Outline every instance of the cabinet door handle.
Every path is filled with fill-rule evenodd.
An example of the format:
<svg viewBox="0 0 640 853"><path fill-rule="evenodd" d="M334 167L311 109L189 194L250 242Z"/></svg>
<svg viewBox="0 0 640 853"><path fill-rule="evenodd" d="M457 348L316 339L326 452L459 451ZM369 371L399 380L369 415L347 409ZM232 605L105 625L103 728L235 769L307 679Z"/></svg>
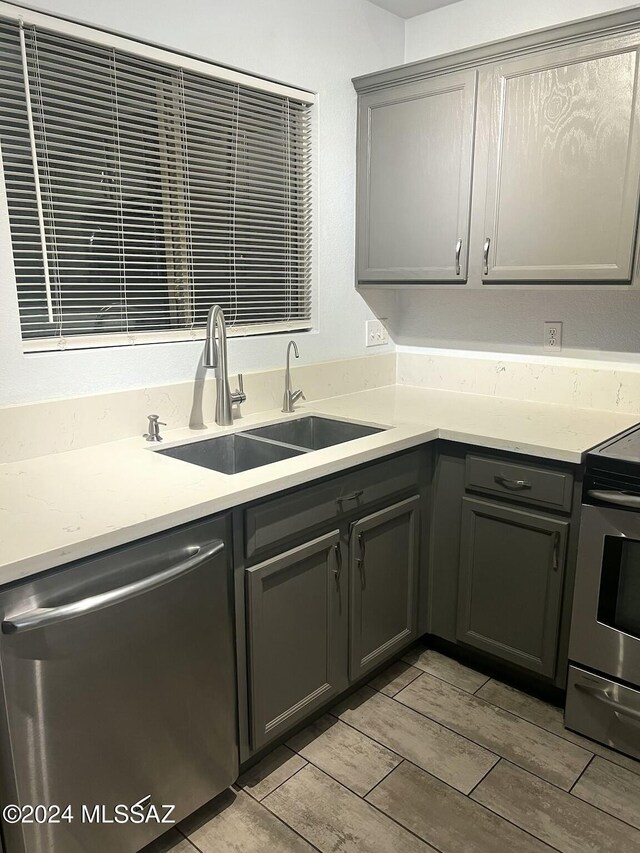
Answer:
<svg viewBox="0 0 640 853"><path fill-rule="evenodd" d="M356 501L364 494L364 490L357 490L350 494L343 497L337 497L336 502L340 505L345 502Z"/></svg>
<svg viewBox="0 0 640 853"><path fill-rule="evenodd" d="M484 275L489 275L489 251L490 247L491 239L490 237L486 237L484 245L483 253L483 257Z"/></svg>
<svg viewBox="0 0 640 853"><path fill-rule="evenodd" d="M557 530L554 534L553 554L552 561L552 567L554 571L558 571L560 562L560 534Z"/></svg>
<svg viewBox="0 0 640 853"><path fill-rule="evenodd" d="M462 238L458 238L456 243L455 254L455 273L458 277L461 273L460 259L463 242Z"/></svg>
<svg viewBox="0 0 640 853"><path fill-rule="evenodd" d="M336 543L334 546L335 556L335 560L334 575L336 580L339 584L342 570L342 552L340 543Z"/></svg>
<svg viewBox="0 0 640 853"><path fill-rule="evenodd" d="M529 481L523 480L517 480L508 478L501 474L495 475L494 480L496 483L514 491L521 491L531 489L532 485Z"/></svg>
<svg viewBox="0 0 640 853"><path fill-rule="evenodd" d="M361 531L358 535L358 540L359 556L357 559L357 563L361 573L364 569L365 561L365 542L364 535Z"/></svg>

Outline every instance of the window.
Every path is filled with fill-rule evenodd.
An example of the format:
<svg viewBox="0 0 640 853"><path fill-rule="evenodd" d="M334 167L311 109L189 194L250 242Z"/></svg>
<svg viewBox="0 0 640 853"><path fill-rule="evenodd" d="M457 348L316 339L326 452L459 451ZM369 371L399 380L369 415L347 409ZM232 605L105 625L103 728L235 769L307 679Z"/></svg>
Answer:
<svg viewBox="0 0 640 853"><path fill-rule="evenodd" d="M0 18L0 136L24 348L41 350L201 338L209 306L218 302L238 335L311 328L311 95L77 25L47 25L47 17L24 11L30 22Z"/></svg>

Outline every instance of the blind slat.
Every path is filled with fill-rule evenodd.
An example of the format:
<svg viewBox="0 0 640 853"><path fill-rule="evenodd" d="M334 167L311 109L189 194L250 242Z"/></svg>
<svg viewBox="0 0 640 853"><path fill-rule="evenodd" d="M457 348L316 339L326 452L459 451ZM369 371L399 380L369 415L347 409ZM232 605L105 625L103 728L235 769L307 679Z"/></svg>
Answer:
<svg viewBox="0 0 640 853"><path fill-rule="evenodd" d="M30 24L24 26L26 80L23 73L19 23L0 17L0 133L18 289L18 301L25 349L32 350L199 339L210 304L221 303L230 326L245 334L311 328L312 195L311 176L311 105L305 101L215 77ZM27 113L26 82L33 121L31 134ZM45 279L48 271L51 311L48 315Z"/></svg>

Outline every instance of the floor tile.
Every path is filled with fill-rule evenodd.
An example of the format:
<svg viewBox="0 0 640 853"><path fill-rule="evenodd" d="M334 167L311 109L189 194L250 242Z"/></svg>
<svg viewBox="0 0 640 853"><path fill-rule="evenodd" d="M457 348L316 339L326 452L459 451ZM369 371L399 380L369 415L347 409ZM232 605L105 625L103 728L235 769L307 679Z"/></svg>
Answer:
<svg viewBox="0 0 640 853"><path fill-rule="evenodd" d="M568 730L564 726L562 709L536 698L491 678L476 694L492 703L550 731L596 754L606 758L610 761L633 772L640 774L640 762L596 742Z"/></svg>
<svg viewBox="0 0 640 853"><path fill-rule="evenodd" d="M229 790L181 823L180 828L202 853L265 853L270 850L282 853L310 853L314 849L260 803L242 791L235 793Z"/></svg>
<svg viewBox="0 0 640 853"><path fill-rule="evenodd" d="M171 830L144 848L140 853L197 853L196 848L175 829Z"/></svg>
<svg viewBox="0 0 640 853"><path fill-rule="evenodd" d="M616 765L600 757L596 756L572 790L573 794L615 816L640 829L640 776Z"/></svg>
<svg viewBox="0 0 640 853"><path fill-rule="evenodd" d="M416 668L401 660L395 662L372 680L369 684L374 689L388 696L392 697L398 692L405 687L421 674L421 670Z"/></svg>
<svg viewBox="0 0 640 853"><path fill-rule="evenodd" d="M511 850L520 853L544 853L552 850L548 846L414 765L404 762L371 792L367 799L381 810L444 853L504 853Z"/></svg>
<svg viewBox="0 0 640 853"><path fill-rule="evenodd" d="M306 761L286 746L279 746L258 763L245 772L236 783L257 800L261 800L305 765Z"/></svg>
<svg viewBox="0 0 640 853"><path fill-rule="evenodd" d="M497 760L497 756L392 699L365 687L339 704L332 712L342 720L385 746L463 792L468 794Z"/></svg>
<svg viewBox="0 0 640 853"><path fill-rule="evenodd" d="M401 702L470 739L499 755L568 791L592 757L591 753L479 698L425 673L397 695L393 701Z"/></svg>
<svg viewBox="0 0 640 853"><path fill-rule="evenodd" d="M488 677L460 663L433 650L417 648L409 651L402 659L419 669L435 676L468 692L473 693L488 681Z"/></svg>
<svg viewBox="0 0 640 853"><path fill-rule="evenodd" d="M363 796L382 780L390 771L400 763L401 758L357 730L339 721L334 717L326 715L292 738L288 744L304 758L359 795Z"/></svg>
<svg viewBox="0 0 640 853"><path fill-rule="evenodd" d="M564 853L631 853L640 849L640 832L611 816L506 761L500 761L470 796L474 799Z"/></svg>
<svg viewBox="0 0 640 853"><path fill-rule="evenodd" d="M313 766L308 765L264 800L264 804L323 853L391 853L426 853L433 849L382 814L369 804Z"/></svg>

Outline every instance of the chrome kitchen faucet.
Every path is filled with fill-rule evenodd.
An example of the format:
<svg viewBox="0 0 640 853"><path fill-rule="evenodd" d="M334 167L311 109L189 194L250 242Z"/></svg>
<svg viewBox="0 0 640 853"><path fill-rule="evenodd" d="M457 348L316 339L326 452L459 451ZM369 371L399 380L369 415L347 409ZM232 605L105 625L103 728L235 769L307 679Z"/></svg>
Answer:
<svg viewBox="0 0 640 853"><path fill-rule="evenodd" d="M203 363L204 368L214 368L216 380L216 397L215 420L219 426L229 426L233 423L232 410L232 404L246 402L246 395L243 388L243 379L242 374L238 374L238 390L231 393L228 378L226 326L223 310L220 305L214 305L209 309Z"/></svg>
<svg viewBox="0 0 640 853"><path fill-rule="evenodd" d="M302 390L292 390L291 385L290 352L293 347L296 359L300 357L297 345L295 341L291 340L287 347L285 381L285 388L283 400L283 406L282 411L286 413L292 413L294 410L294 404L299 399L306 399Z"/></svg>

